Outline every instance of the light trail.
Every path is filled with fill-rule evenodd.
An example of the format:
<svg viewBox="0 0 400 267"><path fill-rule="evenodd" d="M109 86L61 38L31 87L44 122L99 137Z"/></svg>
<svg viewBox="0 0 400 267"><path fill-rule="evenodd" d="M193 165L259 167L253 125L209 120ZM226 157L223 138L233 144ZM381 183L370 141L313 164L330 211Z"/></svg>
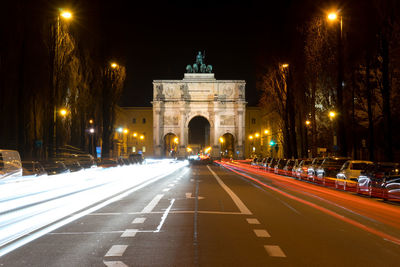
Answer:
<svg viewBox="0 0 400 267"><path fill-rule="evenodd" d="M79 218L127 195L186 166L188 162L180 162L160 161L149 165L138 165L104 169L99 169L87 176L85 172L74 173L73 177L69 174L50 176L42 179L30 180L25 182L5 183L0 185L0 191L5 192L12 187L15 191L17 198L9 194L10 198L3 197L0 203L0 256L4 255L14 249L74 220ZM44 226L46 229L33 233ZM13 245L12 242L16 239L21 239ZM45 188L39 187L34 183L38 183ZM56 183L51 182L51 178L57 181ZM51 225L55 221L60 221L55 224ZM31 187L31 191L26 189ZM71 214L75 216L67 217Z"/></svg>

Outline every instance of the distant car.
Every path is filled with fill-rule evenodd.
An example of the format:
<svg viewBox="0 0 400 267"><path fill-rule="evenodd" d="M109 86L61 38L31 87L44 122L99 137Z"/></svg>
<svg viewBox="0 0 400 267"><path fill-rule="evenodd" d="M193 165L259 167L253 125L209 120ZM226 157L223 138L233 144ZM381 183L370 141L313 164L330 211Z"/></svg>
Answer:
<svg viewBox="0 0 400 267"><path fill-rule="evenodd" d="M357 188L356 189L357 193L363 194L367 194L371 197L379 197L385 200L390 199L388 198L400 199L400 167L398 163L380 162L369 166L364 170L358 178Z"/></svg>
<svg viewBox="0 0 400 267"><path fill-rule="evenodd" d="M314 181L315 179L316 174L316 170L322 163L324 159L325 158L314 158L311 164L308 166L307 173L308 180L310 180Z"/></svg>
<svg viewBox="0 0 400 267"><path fill-rule="evenodd" d="M302 159L298 165L295 170L295 174L298 179L307 178L308 173L308 169L309 167L312 163L312 159Z"/></svg>
<svg viewBox="0 0 400 267"><path fill-rule="evenodd" d="M130 162L134 164L143 164L145 161L144 156L141 154L130 154L129 157Z"/></svg>
<svg viewBox="0 0 400 267"><path fill-rule="evenodd" d="M70 171L71 172L76 172L82 170L83 170L83 168L80 164L78 160L67 160L69 161L65 161L64 163L66 166Z"/></svg>
<svg viewBox="0 0 400 267"><path fill-rule="evenodd" d="M61 174L70 173L70 171L62 161L48 161L46 162L41 162L41 163L48 175L52 175Z"/></svg>
<svg viewBox="0 0 400 267"><path fill-rule="evenodd" d="M323 184L326 184L327 180L326 178L336 178L337 173L338 173L345 162L349 160L349 158L345 157L329 157L324 159L324 160L321 164L316 170L316 174L315 178L320 182ZM332 182L333 184L333 179Z"/></svg>
<svg viewBox="0 0 400 267"><path fill-rule="evenodd" d="M274 170L274 168L279 159L277 158L271 158L266 167L266 170L270 172L273 172Z"/></svg>
<svg viewBox="0 0 400 267"><path fill-rule="evenodd" d="M288 176L293 176L292 171L297 164L298 160L296 159L288 159L286 162L285 166L283 168L282 174Z"/></svg>
<svg viewBox="0 0 400 267"><path fill-rule="evenodd" d="M105 168L116 167L120 165L118 163L117 160L109 158L110 159L104 158L102 158L100 162L99 164L98 162L98 166L103 167L101 168Z"/></svg>
<svg viewBox="0 0 400 267"><path fill-rule="evenodd" d="M93 156L89 154L81 154L83 155L78 155L78 160L79 164L85 169L98 167L97 166L97 164Z"/></svg>
<svg viewBox="0 0 400 267"><path fill-rule="evenodd" d="M23 161L22 164L23 176L38 176L47 175L47 173L41 163L37 161Z"/></svg>
<svg viewBox="0 0 400 267"><path fill-rule="evenodd" d="M282 171L287 161L287 159L279 159L276 163L274 167L274 173L277 174L281 174Z"/></svg>
<svg viewBox="0 0 400 267"><path fill-rule="evenodd" d="M370 161L352 160L347 160L342 166L339 172L336 177L338 178L335 182L335 186L336 188L343 187L343 191L351 187L355 189L357 185L358 178L361 174L362 171L368 168L368 166L372 165L374 163Z"/></svg>

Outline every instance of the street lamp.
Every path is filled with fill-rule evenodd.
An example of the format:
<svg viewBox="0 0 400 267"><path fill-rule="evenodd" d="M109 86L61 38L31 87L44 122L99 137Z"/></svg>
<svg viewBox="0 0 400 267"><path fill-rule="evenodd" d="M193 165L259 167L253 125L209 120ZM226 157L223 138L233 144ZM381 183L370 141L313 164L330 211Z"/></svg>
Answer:
<svg viewBox="0 0 400 267"><path fill-rule="evenodd" d="M114 62L110 64L113 69L117 68L118 66L118 64Z"/></svg>
<svg viewBox="0 0 400 267"><path fill-rule="evenodd" d="M337 31L338 47L337 59L338 65L337 64L338 69L337 86L336 92L337 98L337 110L340 116L337 121L338 134L339 138L339 150L341 156L347 156L347 146L345 129L344 120L343 94L344 78L344 73L343 50L343 19L341 15L336 12L330 12L327 16L328 21L337 22L338 27Z"/></svg>
<svg viewBox="0 0 400 267"><path fill-rule="evenodd" d="M68 113L68 110L66 109L61 109L59 112L61 116L65 118Z"/></svg>
<svg viewBox="0 0 400 267"><path fill-rule="evenodd" d="M336 112L332 111L330 111L329 114L329 116L331 120L335 118L336 114Z"/></svg>
<svg viewBox="0 0 400 267"><path fill-rule="evenodd" d="M62 43L60 39L60 18L65 19L63 20L68 20L72 19L72 13L65 10L61 9L57 16L56 21L56 26L53 32L53 38L50 52L52 56L50 58L51 62L50 63L50 71L51 75L50 76L52 89L51 92L51 97L53 112L53 119L52 124L49 131L52 131L52 142L51 153L53 157L56 157L57 151L57 95L59 84L59 77L60 63L59 59L60 47Z"/></svg>

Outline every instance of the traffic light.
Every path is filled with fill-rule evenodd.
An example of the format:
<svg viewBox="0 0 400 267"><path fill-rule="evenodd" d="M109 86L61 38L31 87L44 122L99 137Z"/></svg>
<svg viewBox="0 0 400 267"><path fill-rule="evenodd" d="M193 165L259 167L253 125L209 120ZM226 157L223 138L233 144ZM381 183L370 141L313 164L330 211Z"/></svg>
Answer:
<svg viewBox="0 0 400 267"><path fill-rule="evenodd" d="M269 142L270 147L271 146L277 145L276 144L276 142L272 140Z"/></svg>

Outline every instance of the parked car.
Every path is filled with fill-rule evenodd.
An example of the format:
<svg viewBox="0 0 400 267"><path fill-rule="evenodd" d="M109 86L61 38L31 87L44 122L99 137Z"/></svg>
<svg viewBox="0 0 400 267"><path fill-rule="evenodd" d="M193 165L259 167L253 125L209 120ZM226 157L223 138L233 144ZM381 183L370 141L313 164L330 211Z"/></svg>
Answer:
<svg viewBox="0 0 400 267"><path fill-rule="evenodd" d="M308 180L310 180L314 181L315 179L316 174L316 170L322 163L324 159L325 158L314 158L311 164L308 166L307 173Z"/></svg>
<svg viewBox="0 0 400 267"><path fill-rule="evenodd" d="M264 168L266 168L269 161L270 161L271 157L267 157L263 159L262 166Z"/></svg>
<svg viewBox="0 0 400 267"><path fill-rule="evenodd" d="M98 166L99 166L103 168L116 167L120 165L118 164L117 160L109 158L102 158L100 162L99 164L98 162Z"/></svg>
<svg viewBox="0 0 400 267"><path fill-rule="evenodd" d="M254 157L251 162L251 165L256 166L258 161L258 157Z"/></svg>
<svg viewBox="0 0 400 267"><path fill-rule="evenodd" d="M22 176L22 165L20 157L19 152L15 150L0 150L0 179L8 177L11 177Z"/></svg>
<svg viewBox="0 0 400 267"><path fill-rule="evenodd" d="M336 178L337 173L338 173L345 162L349 160L349 158L345 157L329 157L324 159L324 160L319 167L315 170L316 174L315 178L319 181L325 184L327 180L326 178Z"/></svg>
<svg viewBox="0 0 400 267"><path fill-rule="evenodd" d="M302 159L298 165L295 170L295 174L298 179L306 178L308 174L308 169L312 163L313 160L311 159Z"/></svg>
<svg viewBox="0 0 400 267"><path fill-rule="evenodd" d="M24 161L23 160L22 165L23 176L38 176L47 175L47 173L46 171L40 162L36 161Z"/></svg>
<svg viewBox="0 0 400 267"><path fill-rule="evenodd" d="M278 161L280 159L276 158L271 158L266 167L266 170L270 172L273 172L274 171L274 167Z"/></svg>
<svg viewBox="0 0 400 267"><path fill-rule="evenodd" d="M274 168L274 173L278 174L282 174L283 169L286 164L287 160L288 159L279 159L275 165Z"/></svg>
<svg viewBox="0 0 400 267"><path fill-rule="evenodd" d="M133 164L143 164L145 161L144 156L141 154L130 154L129 157L130 162Z"/></svg>
<svg viewBox="0 0 400 267"><path fill-rule="evenodd" d="M357 193L367 194L371 197L379 197L384 199L395 198L400 199L400 167L398 163L382 162L384 163L375 163L369 166L364 170L362 171L360 176L358 177L358 181L356 189Z"/></svg>
<svg viewBox="0 0 400 267"><path fill-rule="evenodd" d="M288 161L287 159L285 166L283 168L282 174L287 176L291 176L293 175L292 171L297 164L298 164L298 160L296 159L289 159Z"/></svg>
<svg viewBox="0 0 400 267"><path fill-rule="evenodd" d="M260 168L263 167L264 167L265 161L267 158L263 157L265 158L260 158L260 159L257 163L257 164Z"/></svg>
<svg viewBox="0 0 400 267"><path fill-rule="evenodd" d="M83 168L78 161L79 160L68 160L63 163L67 166L66 167L71 171L69 172L76 172L82 170L83 170Z"/></svg>
<svg viewBox="0 0 400 267"><path fill-rule="evenodd" d="M349 188L350 187L354 189L355 189L357 184L358 178L361 174L361 171L365 170L368 166L373 164L373 162L369 161L353 160L349 160L344 163L336 177L338 178L335 182L335 186L336 188L343 187L343 191Z"/></svg>
<svg viewBox="0 0 400 267"><path fill-rule="evenodd" d="M77 159L80 164L84 169L93 168L97 167L97 164L93 156L89 154L80 154L82 155L78 155Z"/></svg>
<svg viewBox="0 0 400 267"><path fill-rule="evenodd" d="M41 162L41 163L48 175L54 175L59 174L70 173L70 171L62 161L47 161L45 162Z"/></svg>

